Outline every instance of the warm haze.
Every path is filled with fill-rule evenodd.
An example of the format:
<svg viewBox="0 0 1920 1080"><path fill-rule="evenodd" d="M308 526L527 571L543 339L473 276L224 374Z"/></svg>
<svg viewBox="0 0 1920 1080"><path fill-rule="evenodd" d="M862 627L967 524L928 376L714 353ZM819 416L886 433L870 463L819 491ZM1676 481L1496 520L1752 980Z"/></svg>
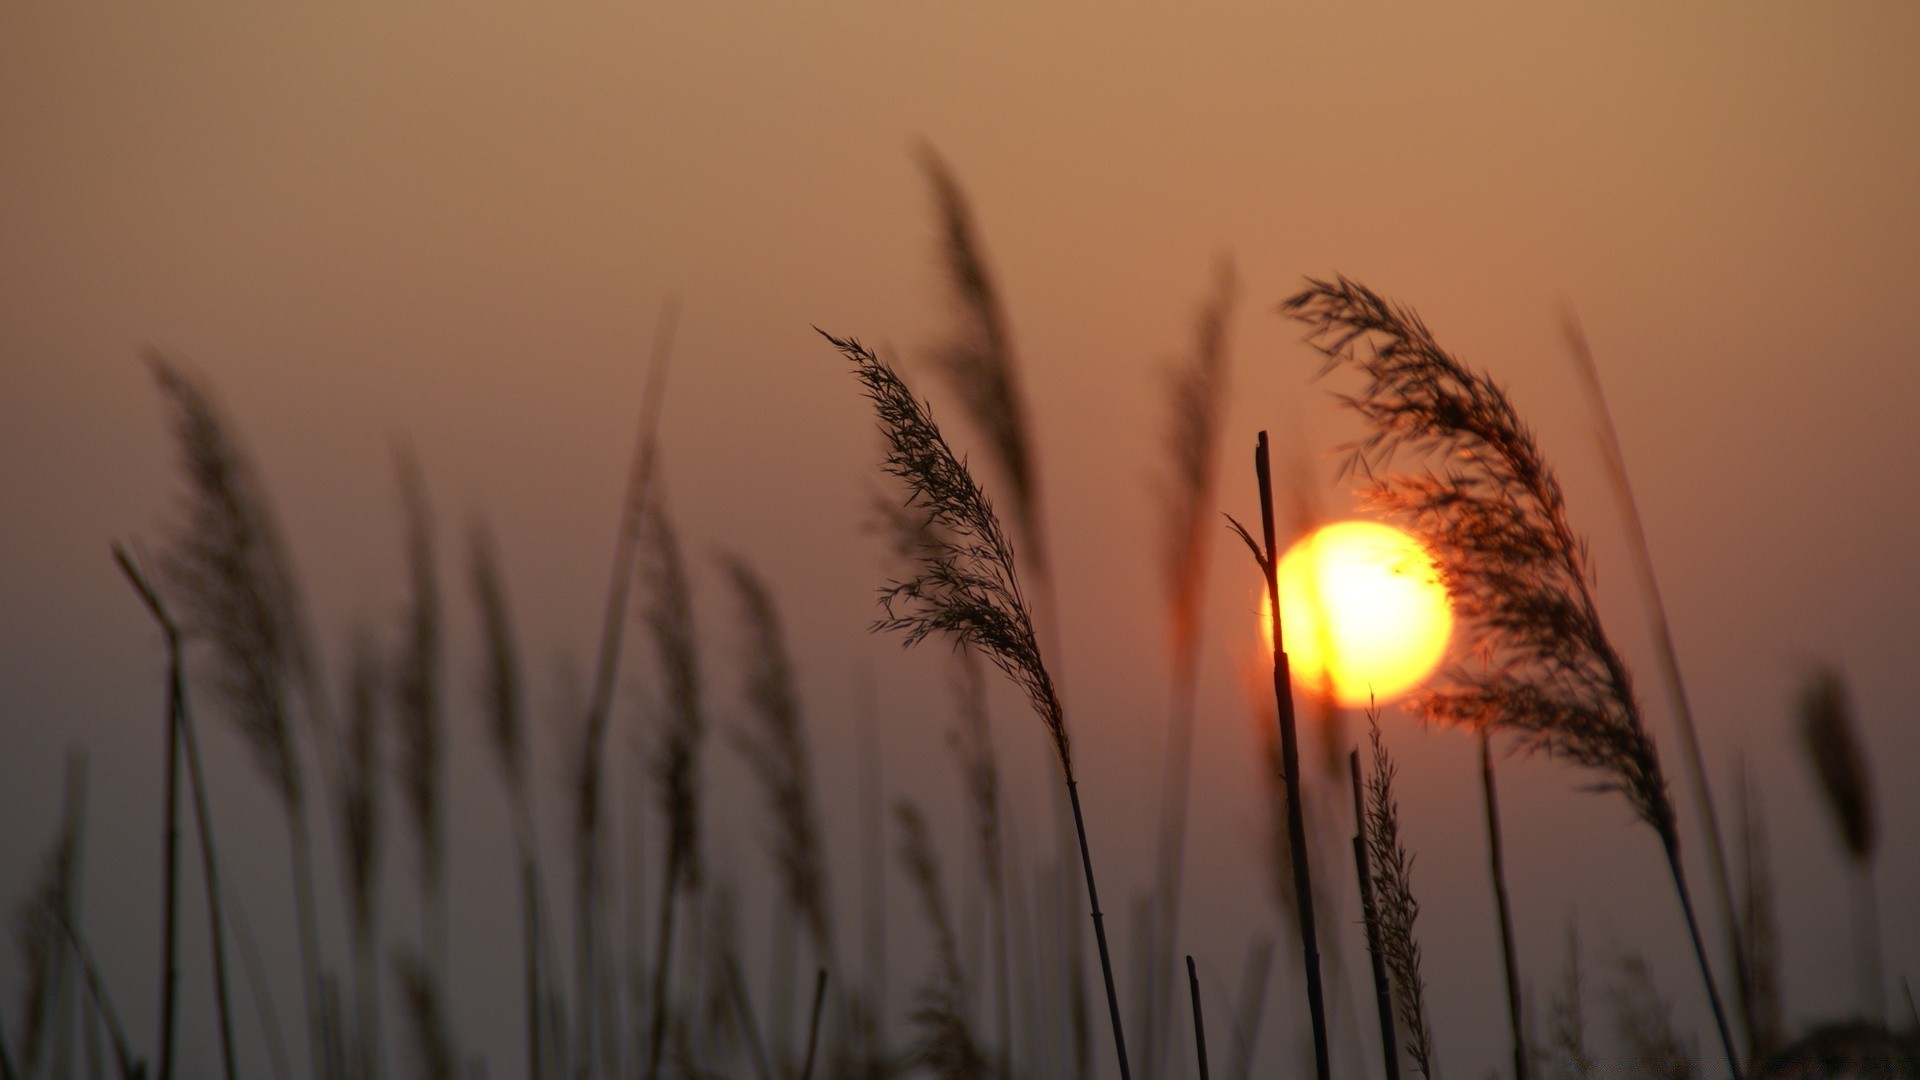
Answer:
<svg viewBox="0 0 1920 1080"><path fill-rule="evenodd" d="M935 147L970 197L1020 365L1054 578L1039 628L1066 709L1122 982L1146 964L1129 928L1151 885L1171 686L1158 533L1168 366L1186 351L1218 257L1238 268L1216 509L1254 521L1253 436L1271 430L1279 482L1328 520L1356 516L1335 448L1363 435L1278 304L1310 275L1350 274L1417 310L1442 343L1504 384L1557 469L1670 780L1689 866L1705 881L1701 835L1631 558L1562 325L1575 312L1592 344L1635 487L1724 828L1732 830L1743 763L1770 837L1789 1028L1849 1013L1858 997L1849 869L1799 741L1798 696L1817 664L1843 672L1876 786L1884 991L1899 1018L1898 980L1920 972L1920 819L1904 803L1903 779L1920 769L1920 363L1920 13L1910 4L1296 6L1000 3L939 10L883 3L113 4L30 2L0 9L0 888L6 910L28 894L57 830L68 749L90 759L82 916L133 1040L150 1055L156 1027L165 686L160 638L110 558L112 541L161 545L183 512L175 449L144 349L204 373L254 460L298 571L331 690L342 699L356 629L393 648L407 612L406 528L394 447L411 447L436 521L445 609L451 1020L463 1050L514 1076L522 1060L513 828L482 721L480 643L464 567L470 522L491 523L525 663L532 770L557 917L568 912L567 801L655 323L671 298L679 310L657 465L690 573L709 702L708 857L732 876L760 1023L803 1027L806 1002L771 1016L767 929L780 909L761 793L730 732L754 722L740 659L748 638L722 557L749 561L778 600L807 726L845 967L861 966L866 709L885 765L887 913L895 1033L936 952L897 854L893 799L911 793L926 813L968 951L988 936L949 738L961 711L944 645L909 653L868 631L889 562L872 510L881 451L870 408L816 326L894 355L1004 511L1004 478L928 359L949 324L934 205L915 147ZM1226 1024L1250 943L1277 941L1258 1059L1267 1076L1298 1066L1307 1045L1299 978L1270 889L1258 716L1258 573L1221 519L1208 570L1178 952L1196 956L1212 1022ZM1498 763L1519 953L1537 1014L1559 981L1569 924L1578 920L1595 1041L1613 1039L1605 991L1625 950L1642 954L1702 1062L1717 1045L1653 840L1567 764L1524 757ZM1437 1057L1448 1076L1479 1076L1508 1062L1473 739L1384 713L1414 877ZM283 829L241 741L209 700L199 706L217 828L290 1040L302 1036ZM1023 889L1054 840L1054 751L1018 696L991 681L989 708ZM606 757L611 817L653 813L649 762L666 706L646 628L631 622ZM184 891L182 1074L216 1075L197 885ZM1333 1030L1338 1076L1376 1076L1355 909L1341 899L1346 987ZM413 842L389 782L385 931L417 940ZM1303 707L1312 813L1348 813ZM321 915L344 966L346 922L327 841ZM14 1038L25 975L0 952L0 1016ZM268 1069L250 1004L240 1006L248 1076ZM972 963L979 1031L994 1032L988 974ZM651 899L658 882L615 860L608 878ZM1332 864L1328 887L1350 897L1350 863ZM1096 1025L1094 1067L1116 1075Z"/></svg>

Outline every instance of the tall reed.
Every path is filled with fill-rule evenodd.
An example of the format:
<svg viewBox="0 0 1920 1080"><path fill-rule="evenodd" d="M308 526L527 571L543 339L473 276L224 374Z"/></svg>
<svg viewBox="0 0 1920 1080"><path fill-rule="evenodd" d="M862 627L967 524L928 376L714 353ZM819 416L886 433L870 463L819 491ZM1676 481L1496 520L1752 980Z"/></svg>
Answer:
<svg viewBox="0 0 1920 1080"><path fill-rule="evenodd" d="M443 637L433 519L420 466L410 447L400 443L394 453L401 498L409 595L402 623L398 653L392 665L392 698L399 741L398 778L419 855L420 923L424 964L421 975L445 987L448 945L445 822L446 748L442 701Z"/></svg>
<svg viewBox="0 0 1920 1080"><path fill-rule="evenodd" d="M1144 985L1147 1017L1142 1029L1142 1074L1151 1080L1162 1068L1172 997L1170 984L1183 881L1184 851L1207 572L1210 560L1220 428L1229 384L1227 333L1237 291L1233 263L1223 258L1216 269L1214 288L1199 311L1192 355L1167 372L1168 426L1162 445L1171 467L1161 486L1162 572L1168 610L1168 652L1174 675L1162 783L1152 920L1147 960L1152 966Z"/></svg>
<svg viewBox="0 0 1920 1080"><path fill-rule="evenodd" d="M331 1079L334 1075L323 987L324 976L315 908L311 831L291 717L295 691L307 690L309 718L319 731L325 720L314 703L318 698L294 575L255 474L202 382L162 356L151 355L148 360L168 408L188 487L183 516L160 567L181 600L186 633L205 642L212 652L209 680L250 750L257 767L279 801L289 835L295 909L313 1076Z"/></svg>
<svg viewBox="0 0 1920 1080"><path fill-rule="evenodd" d="M1309 341L1326 357L1326 368L1352 367L1366 378L1364 390L1343 400L1372 427L1371 434L1351 448L1349 467L1366 478L1365 492L1376 507L1407 520L1438 561L1470 651L1489 660L1477 669L1454 668L1448 685L1421 694L1416 703L1429 720L1512 731L1525 747L1569 759L1599 774L1599 788L1620 792L1660 839L1730 1069L1738 1075L1740 1064L1687 886L1673 806L1625 664L1606 635L1593 602L1587 550L1569 525L1560 486L1504 392L1487 376L1469 371L1437 343L1417 315L1342 277L1332 282L1314 280L1280 308L1309 327ZM1397 453L1445 462L1444 471L1392 472Z"/></svg>
<svg viewBox="0 0 1920 1080"><path fill-rule="evenodd" d="M974 1037L966 1012L967 989L954 928L940 880L940 870L923 814L911 800L902 800L894 807L901 834L900 858L920 900L926 921L934 936L935 971L918 992L911 1019L919 1032L912 1053L916 1061L944 1080L981 1080L989 1075L988 1059Z"/></svg>
<svg viewBox="0 0 1920 1080"><path fill-rule="evenodd" d="M543 956L546 946L540 871L527 759L530 752L525 731L522 680L508 600L490 532L476 519L469 539L469 580L480 622L482 653L480 693L487 716L487 735L507 791L518 859L522 929L522 980L526 1014L527 1074L530 1080L542 1080L549 1072L553 1050L546 1045L543 1001L546 976Z"/></svg>
<svg viewBox="0 0 1920 1080"><path fill-rule="evenodd" d="M138 557L118 543L112 548L115 561L162 632L167 654L169 744L172 751L185 759L194 806L208 914L219 1046L224 1080L235 1080L237 1073L234 1057L231 1016L217 858L207 804L207 793L187 692L181 630L154 585L144 557ZM170 1066L173 1014L168 1011L163 998L161 1074L164 1079ZM178 884L170 869L166 885L169 907ZM171 913L166 920L169 950L173 949L174 919ZM170 793L168 815L174 815L176 800ZM173 984L172 959L168 958L168 983ZM167 834L172 837L176 826L170 820ZM169 760L170 773L177 763Z"/></svg>
<svg viewBox="0 0 1920 1080"><path fill-rule="evenodd" d="M373 1078L380 1062L377 891L382 830L380 729L383 668L374 640L364 631L355 635L349 651L349 677L341 759L343 766L338 805L351 938L355 1008L350 1070L355 1077Z"/></svg>
<svg viewBox="0 0 1920 1080"><path fill-rule="evenodd" d="M1229 517L1230 524L1250 549L1264 576L1271 631L1272 689L1275 700L1281 775L1284 787L1291 883L1315 1055L1315 1069L1319 1080L1328 1080L1331 1067L1321 965L1314 914L1314 904L1300 774L1292 677L1286 648L1278 581L1278 552L1271 469L1267 431L1257 435L1254 462L1261 513L1261 534L1258 540L1243 525Z"/></svg>
<svg viewBox="0 0 1920 1080"><path fill-rule="evenodd" d="M1657 653L1662 677L1681 738L1683 758L1700 813L1708 850L1711 879L1733 961L1743 1025L1747 1032L1749 1058L1757 1052L1756 1018L1748 1007L1755 975L1738 940L1738 923L1723 836L1675 646L1644 527L1610 409L1605 398L1592 350L1579 323L1569 314L1564 325L1565 335L1598 429L1601 458L1631 544L1633 563Z"/></svg>
<svg viewBox="0 0 1920 1080"><path fill-rule="evenodd" d="M650 541L644 566L650 599L643 613L652 633L670 715L657 757L658 782L667 832L666 868L661 883L662 897L650 1003L651 1011L646 1080L658 1077L667 1032L670 978L676 904L681 892L698 889L702 874L700 851L700 751L706 727L690 591L676 533L662 506L655 505L648 519Z"/></svg>
<svg viewBox="0 0 1920 1080"><path fill-rule="evenodd" d="M1071 804L1102 968L1121 1077L1130 1078L1116 987L1074 773L1064 712L1041 653L1015 567L1013 548L986 496L944 439L924 403L915 397L893 369L856 341L822 334L852 362L890 447L882 469L905 485L906 505L925 515L943 542L923 552L915 576L882 587L883 616L874 628L901 633L909 646L937 634L978 650L1021 690L1049 733Z"/></svg>
<svg viewBox="0 0 1920 1080"><path fill-rule="evenodd" d="M596 1060L610 1068L612 1027L596 994L601 951L597 944L599 869L599 774L622 651L621 644L628 615L627 607L655 466L659 429L678 316L677 301L664 301L656 326L628 478L617 529L580 759L578 763L575 840L582 857L577 868L576 915L578 998L577 1052L588 1074Z"/></svg>

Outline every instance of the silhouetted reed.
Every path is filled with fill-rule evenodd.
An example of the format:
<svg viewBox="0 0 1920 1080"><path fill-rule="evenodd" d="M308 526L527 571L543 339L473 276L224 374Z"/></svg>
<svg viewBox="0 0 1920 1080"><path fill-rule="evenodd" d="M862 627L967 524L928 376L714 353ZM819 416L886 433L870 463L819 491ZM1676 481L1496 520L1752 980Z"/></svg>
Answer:
<svg viewBox="0 0 1920 1080"><path fill-rule="evenodd" d="M382 833L380 729L383 667L374 641L364 632L355 635L349 650L349 669L338 800L344 869L354 970L355 1028L350 1045L352 1074L362 1078L374 1077L379 1056L378 942L376 894Z"/></svg>
<svg viewBox="0 0 1920 1080"><path fill-rule="evenodd" d="M735 729L733 742L761 783L774 833L769 846L788 909L804 931L816 962L831 967L837 963L830 914L831 910L806 730L781 623L769 588L745 561L729 556L721 561L737 597L748 637L740 656L746 676L746 697L756 720L755 726ZM790 1059L787 1003L792 1000L794 960L790 922L777 920L773 991L774 1020L770 1028L776 1061Z"/></svg>
<svg viewBox="0 0 1920 1080"><path fill-rule="evenodd" d="M939 864L922 814L913 802L904 799L894 807L901 834L900 857L908 877L913 884L934 939L934 971L917 993L911 1019L918 1033L911 1052L914 1059L943 1080L982 1080L989 1074L987 1057L979 1047L967 1016L967 990L954 929L941 883Z"/></svg>
<svg viewBox="0 0 1920 1080"><path fill-rule="evenodd" d="M1326 368L1353 367L1367 380L1361 393L1342 398L1373 430L1350 448L1349 468L1365 478L1365 494L1378 509L1407 520L1437 561L1459 618L1464 647L1484 664L1451 669L1447 684L1416 697L1417 708L1431 721L1513 731L1525 748L1567 758L1599 774L1598 788L1619 791L1661 839L1729 1066L1738 1074L1739 1062L1688 891L1674 811L1624 663L1603 630L1592 598L1587 550L1568 522L1560 486L1504 392L1487 376L1470 371L1439 346L1417 315L1344 278L1315 281L1280 307L1309 327L1309 340L1327 359ZM1417 473L1391 471L1400 456L1444 463Z"/></svg>
<svg viewBox="0 0 1920 1080"><path fill-rule="evenodd" d="M1111 962L1079 800L1062 706L1042 660L1033 622L1020 587L1012 548L988 499L944 439L925 406L889 366L856 341L821 333L853 363L890 447L881 468L906 486L906 505L922 513L942 542L922 552L915 577L887 584L880 593L884 614L875 629L900 632L909 646L937 634L980 651L1021 690L1051 736L1072 807L1105 982L1121 1077L1130 1077Z"/></svg>
<svg viewBox="0 0 1920 1080"><path fill-rule="evenodd" d="M699 752L706 728L690 594L676 533L662 506L655 505L647 520L650 538L643 567L650 597L643 614L652 634L668 712L667 725L656 757L662 814L667 824L667 848L652 989L647 1078L657 1077L667 1032L668 998L676 902L681 892L698 889L702 874L699 841Z"/></svg>
<svg viewBox="0 0 1920 1080"><path fill-rule="evenodd" d="M1144 986L1146 1009L1141 1059L1143 1077L1155 1077L1161 1068L1170 1009L1174 940L1179 923L1188 797L1206 583L1211 543L1217 530L1213 514L1221 420L1229 386L1227 332L1237 290L1232 261L1223 258L1216 270L1214 288L1197 315L1192 353L1165 373L1169 422L1162 445L1170 467L1161 487L1162 572L1168 610L1168 649L1173 678L1165 757L1148 962L1154 966Z"/></svg>
<svg viewBox="0 0 1920 1080"><path fill-rule="evenodd" d="M295 691L307 690L309 718L318 732L324 732L294 574L250 463L231 434L203 383L155 354L148 360L167 403L187 485L184 513L160 565L182 605L184 631L206 643L212 654L208 677L282 807L288 830L311 1059L315 1077L332 1078L312 867L312 843L291 715Z"/></svg>
<svg viewBox="0 0 1920 1080"><path fill-rule="evenodd" d="M1531 1074L1531 1059L1523 1016L1523 993L1518 968L1510 902L1505 871L1504 852L1496 783L1491 752L1491 736L1488 728L1482 727L1478 733L1479 765L1485 822L1488 836L1489 874L1495 901L1497 924L1499 929L1515 1080L1526 1080Z"/></svg>
<svg viewBox="0 0 1920 1080"><path fill-rule="evenodd" d="M399 745L398 777L419 855L420 919L425 978L444 983L448 940L444 804L447 767L442 697L443 638L433 520L419 463L409 448L402 444L394 450L403 515L409 597L402 623L398 652L391 670L392 694Z"/></svg>

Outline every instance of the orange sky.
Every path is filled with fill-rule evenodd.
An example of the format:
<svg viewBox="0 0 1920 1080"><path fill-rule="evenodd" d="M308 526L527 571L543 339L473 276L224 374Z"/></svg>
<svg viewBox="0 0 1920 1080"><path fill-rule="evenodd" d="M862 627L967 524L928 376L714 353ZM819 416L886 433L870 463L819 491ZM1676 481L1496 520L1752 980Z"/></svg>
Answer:
<svg viewBox="0 0 1920 1080"><path fill-rule="evenodd" d="M1845 667L1886 794L1882 887L1891 971L1919 971L1920 826L1893 808L1895 777L1919 771L1920 541L1920 10L1908 3L1292 5L762 3L117 5L65 0L0 6L0 599L0 901L21 895L56 824L61 755L80 744L94 757L92 901L157 873L159 649L106 556L110 539L162 536L178 481L142 346L188 359L212 379L260 461L331 653L355 619L390 630L401 606L399 528L388 447L402 433L417 446L452 555L470 514L494 522L543 706L562 660L585 672L653 321L669 294L683 310L664 430L664 469L698 577L716 682L728 683L737 636L710 554L745 553L780 591L824 762L850 754L853 687L872 673L894 775L949 813L959 797L945 753L944 665L866 636L880 551L862 528L878 446L854 383L811 324L920 357L943 325L930 203L913 143L936 145L969 191L1016 333L1060 571L1061 673L1111 910L1143 886L1165 697L1153 508L1165 359L1182 349L1217 254L1231 252L1241 277L1222 509L1253 514L1247 450L1264 426L1283 455L1323 452L1352 433L1275 304L1309 274L1347 273L1418 309L1442 342L1505 383L1556 464L1599 564L1602 608L1637 668L1670 772L1679 772L1624 554L1558 324L1574 308L1594 344L1636 483L1711 762L1721 776L1742 751L1763 780L1784 892L1790 1015L1808 1020L1849 989L1842 898L1816 886L1839 869L1791 735L1790 695L1815 659ZM1575 906L1590 946L1641 948L1708 1047L1704 1016L1651 838L1565 767L1531 760L1512 768L1510 860L1529 975L1545 995ZM1258 792L1236 668L1250 647L1256 581L1236 543L1216 546L1190 870L1194 952L1231 986L1247 938L1276 932L1257 862ZM1463 1077L1498 1059L1471 743L1395 720L1443 1062ZM501 833L484 758L463 749L463 872L484 876ZM996 714L1014 789L1046 810L1046 746L1010 696ZM123 980L148 978L152 918L100 931ZM228 738L221 809L231 820L266 802ZM853 865L852 794L834 789L838 855ZM1297 1011L1291 984L1276 983L1269 1049ZM476 1031L513 1004L476 997L456 1005ZM742 799L732 851L758 853L753 802ZM276 876L251 905L276 920ZM966 429L922 374L953 435ZM453 677L473 678L462 629Z"/></svg>

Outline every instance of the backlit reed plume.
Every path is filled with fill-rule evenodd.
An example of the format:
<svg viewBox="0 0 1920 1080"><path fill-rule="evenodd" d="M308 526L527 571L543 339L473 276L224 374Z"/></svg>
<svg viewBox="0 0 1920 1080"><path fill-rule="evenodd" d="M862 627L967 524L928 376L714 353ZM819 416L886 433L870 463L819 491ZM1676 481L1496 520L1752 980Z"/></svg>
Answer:
<svg viewBox="0 0 1920 1080"><path fill-rule="evenodd" d="M1170 467L1161 484L1162 568L1169 622L1168 650L1173 672L1173 691L1166 744L1149 959L1154 967L1145 985L1148 1017L1143 1028L1143 1076L1157 1076L1165 1051L1165 1030L1171 1010L1174 944L1180 906L1192 742L1209 553L1217 527L1213 517L1220 429L1228 387L1227 331L1237 289L1232 262L1223 258L1216 271L1214 288L1198 314L1192 353L1166 373L1169 420L1162 445Z"/></svg>
<svg viewBox="0 0 1920 1080"><path fill-rule="evenodd" d="M207 677L281 804L288 832L313 1075L333 1077L315 908L310 829L291 719L295 691L308 691L310 721L324 731L294 575L250 461L235 441L204 383L161 356L149 355L149 363L168 406L187 486L182 515L161 567L181 603L184 629L212 652Z"/></svg>
<svg viewBox="0 0 1920 1080"><path fill-rule="evenodd" d="M1801 743L1835 824L1840 842L1854 870L1856 906L1855 929L1865 1008L1870 1019L1879 1019L1883 1009L1877 907L1873 877L1873 861L1879 832L1866 753L1858 734L1850 695L1837 669L1821 667L1808 676L1799 701Z"/></svg>
<svg viewBox="0 0 1920 1080"><path fill-rule="evenodd" d="M486 733L507 790L519 862L522 923L522 970L528 1061L527 1075L532 1080L546 1076L553 1049L547 1045L544 994L546 978L543 955L546 945L537 843L528 774L522 681L512 620L490 533L476 520L469 541L469 578L479 619L482 644L480 695L487 718Z"/></svg>
<svg viewBox="0 0 1920 1080"><path fill-rule="evenodd" d="M775 831L769 845L788 907L805 932L817 965L836 966L827 883L807 735L781 622L771 594L761 577L742 559L727 556L721 562L737 596L748 637L741 654L747 682L745 695L756 721L752 727L735 729L733 741L761 783ZM794 961L790 921L783 918L776 923L773 971L773 1019L770 1030L776 1061L788 1060Z"/></svg>
<svg viewBox="0 0 1920 1080"><path fill-rule="evenodd" d="M1375 507L1407 520L1436 559L1457 613L1465 645L1485 662L1451 670L1449 683L1414 699L1428 720L1512 731L1524 747L1571 759L1598 774L1597 788L1619 791L1661 840L1729 1065L1737 1074L1739 1062L1688 892L1673 806L1626 667L1602 627L1591 595L1588 550L1569 525L1560 486L1504 392L1486 375L1470 371L1439 346L1417 315L1342 277L1333 282L1313 281L1281 309L1310 327L1309 341L1327 358L1327 369L1350 366L1367 378L1364 390L1343 400L1373 428L1370 435L1352 447L1348 466L1366 479L1365 492ZM1399 456L1439 463L1416 473L1391 471Z"/></svg>
<svg viewBox="0 0 1920 1080"><path fill-rule="evenodd" d="M982 1080L989 1075L987 1058L977 1044L967 1016L967 991L954 928L940 881L940 870L923 815L915 804L904 799L896 805L896 817L902 833L900 857L922 905L924 916L934 936L935 969L918 993L911 1018L918 1033L912 1051L915 1060L942 1080Z"/></svg>
<svg viewBox="0 0 1920 1080"><path fill-rule="evenodd" d="M339 758L342 768L337 801L353 957L355 1037L349 1042L353 1075L372 1078L380 1054L378 988L378 934L376 897L382 833L380 720L384 669L375 642L363 631L354 635L349 651L345 722L341 731L343 744Z"/></svg>
<svg viewBox="0 0 1920 1080"><path fill-rule="evenodd" d="M394 450L404 524L409 596L402 624L398 654L392 668L393 701L399 746L398 777L419 853L421 921L426 976L440 981L445 977L447 933L444 815L446 756L442 698L443 638L433 520L419 463L410 449L402 443Z"/></svg>
<svg viewBox="0 0 1920 1080"><path fill-rule="evenodd" d="M1433 1077L1433 1048L1424 1005L1424 983L1420 968L1420 948L1414 932L1419 909L1410 882L1412 859L1399 836L1397 803L1392 786L1397 771L1381 737L1377 712L1369 712L1372 773L1366 778L1365 835L1373 897L1374 938L1392 985L1395 1010L1406 1036L1404 1046L1423 1076Z"/></svg>
<svg viewBox="0 0 1920 1080"><path fill-rule="evenodd" d="M680 892L698 889L702 875L699 842L699 764L705 724L690 591L676 533L663 507L656 503L647 518L650 539L643 567L649 598L643 614L653 637L669 717L656 757L657 779L667 831L666 869L661 882L662 898L651 996L651 1018L646 1076L651 1080L658 1075L666 1034L675 908Z"/></svg>
<svg viewBox="0 0 1920 1080"><path fill-rule="evenodd" d="M883 615L874 628L901 633L909 646L936 634L974 649L998 667L1023 693L1051 737L1072 806L1122 1078L1130 1077L1109 951L1085 831L1062 706L1042 659L1032 620L1017 575L1013 548L986 496L935 425L925 404L914 396L895 371L856 341L823 334L854 366L889 445L882 469L905 485L905 505L924 515L930 530L942 542L922 553L913 577L885 585L880 592Z"/></svg>

